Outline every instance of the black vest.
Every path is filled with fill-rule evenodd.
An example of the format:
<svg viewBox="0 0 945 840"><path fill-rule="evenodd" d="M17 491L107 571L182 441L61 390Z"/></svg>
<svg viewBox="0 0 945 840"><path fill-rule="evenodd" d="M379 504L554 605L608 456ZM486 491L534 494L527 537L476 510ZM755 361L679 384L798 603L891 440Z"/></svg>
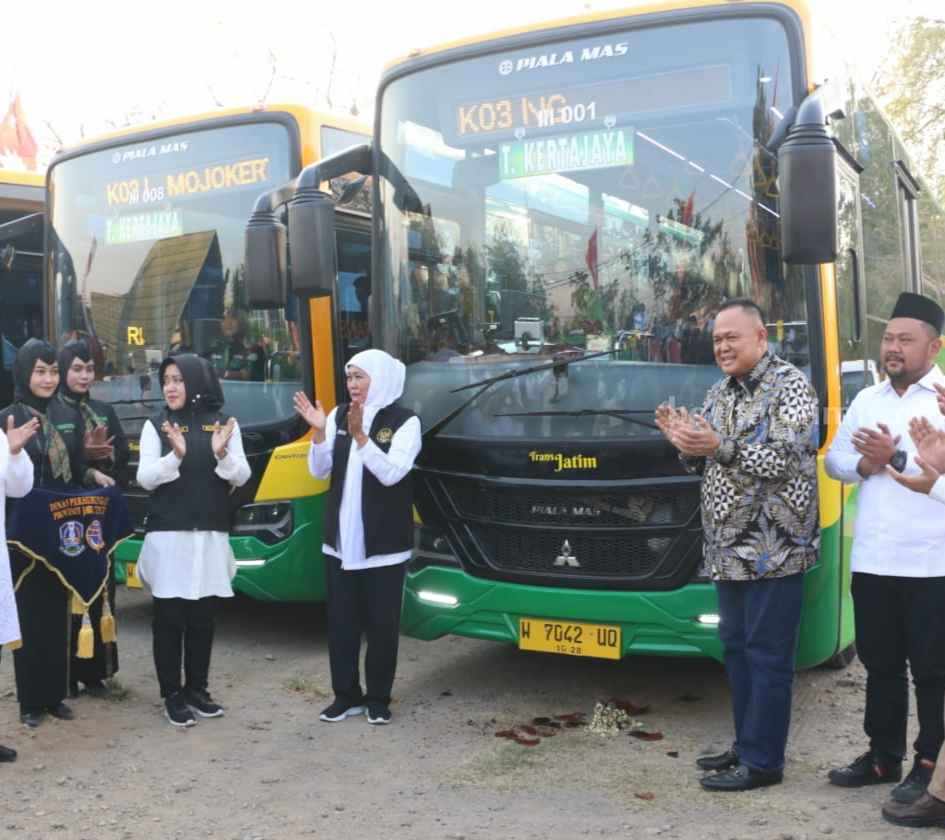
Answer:
<svg viewBox="0 0 945 840"><path fill-rule="evenodd" d="M412 476L410 472L398 483L389 487L383 485L368 469L363 468L361 509L367 557L398 553L413 549L413 495ZM339 406L336 416L337 433L334 441L331 485L327 495L324 531L324 542L337 550L340 508L352 438L347 432L347 420L348 404ZM389 451L394 433L410 418L414 416L413 412L393 404L378 411L370 429L370 439L385 453Z"/></svg>
<svg viewBox="0 0 945 840"><path fill-rule="evenodd" d="M215 411L193 412L171 414L171 420L178 422L186 440L186 452L179 469L179 477L174 481L160 485L151 493L149 511L145 524L146 531L186 531L190 530L230 532L230 484L215 473L217 462L211 446L213 426L217 421L223 426L227 420ZM161 441L161 455L166 455L173 450L168 439L161 429L163 422L169 418L166 409L151 419Z"/></svg>

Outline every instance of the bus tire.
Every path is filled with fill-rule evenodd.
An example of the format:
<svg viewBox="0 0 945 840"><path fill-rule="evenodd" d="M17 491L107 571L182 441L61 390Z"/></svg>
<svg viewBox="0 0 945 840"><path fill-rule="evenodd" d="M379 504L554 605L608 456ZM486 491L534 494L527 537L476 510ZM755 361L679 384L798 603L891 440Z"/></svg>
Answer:
<svg viewBox="0 0 945 840"><path fill-rule="evenodd" d="M835 670L842 670L849 666L854 660L857 654L855 642L836 653L824 662L824 667Z"/></svg>

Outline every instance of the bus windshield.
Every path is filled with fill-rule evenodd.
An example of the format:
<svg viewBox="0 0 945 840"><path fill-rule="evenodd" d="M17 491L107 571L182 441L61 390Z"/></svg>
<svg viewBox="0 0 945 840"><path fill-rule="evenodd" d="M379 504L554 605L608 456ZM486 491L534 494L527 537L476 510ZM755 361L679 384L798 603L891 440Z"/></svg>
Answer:
<svg viewBox="0 0 945 840"><path fill-rule="evenodd" d="M298 320L290 301L284 309L258 311L247 308L243 277L243 229L257 195L288 180L294 173L288 128L273 122L248 122L109 147L56 163L50 174L50 244L48 274L52 281L54 328L59 339L91 335L98 358L93 396L112 403L132 434L163 399L156 369L170 351L192 351L212 360L223 383L227 410L244 426L267 425L293 416L291 396L300 377Z"/></svg>
<svg viewBox="0 0 945 840"><path fill-rule="evenodd" d="M664 399L697 406L719 373L714 364L711 335L715 311L725 298L748 295L762 306L771 325L772 349L808 366L806 308L802 285L786 272L780 257L775 159L762 146L796 94L788 38L782 25L771 18L729 18L622 31L616 23L605 35L562 41L454 61L394 78L381 97L379 195L384 239L378 251L381 283L374 283L381 345L409 364L404 402L419 413L428 429L455 411L474 391L459 389L521 367L535 366L535 372L497 382L441 428L441 437L550 438L637 438L659 435L651 424L627 422L618 412L649 413ZM539 364L576 356L589 357L567 365Z"/></svg>

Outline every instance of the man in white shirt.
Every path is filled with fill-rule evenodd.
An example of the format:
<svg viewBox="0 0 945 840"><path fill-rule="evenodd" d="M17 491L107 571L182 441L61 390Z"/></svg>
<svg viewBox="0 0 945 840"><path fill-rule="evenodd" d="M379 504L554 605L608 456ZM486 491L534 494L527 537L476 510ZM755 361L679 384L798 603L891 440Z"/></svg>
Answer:
<svg viewBox="0 0 945 840"><path fill-rule="evenodd" d="M829 782L846 788L900 781L906 746L906 729L909 703L907 661L914 681L919 728L912 771L890 794L895 802L915 802L927 788L945 736L945 519L937 502L899 485L886 468L909 475L918 473L915 441L908 435L911 420L924 418L938 430L944 425L938 410L936 386L945 386L945 377L936 364L945 314L935 302L918 294L901 294L882 337L881 360L888 379L861 391L852 403L829 450L825 465L829 476L859 486L851 565L858 654L868 672L864 724L870 749L847 766L830 771Z"/></svg>
<svg viewBox="0 0 945 840"><path fill-rule="evenodd" d="M936 431L926 418L914 418L910 423L910 435L918 450L916 461L922 472L917 475L907 475L891 472L891 477L913 492L925 494L945 505L945 431ZM909 827L945 827L945 744L938 757L933 775L926 791L919 799L911 803L903 803L890 799L883 807L882 812L885 819L894 824ZM936 386L937 393L940 412L945 415L945 387Z"/></svg>

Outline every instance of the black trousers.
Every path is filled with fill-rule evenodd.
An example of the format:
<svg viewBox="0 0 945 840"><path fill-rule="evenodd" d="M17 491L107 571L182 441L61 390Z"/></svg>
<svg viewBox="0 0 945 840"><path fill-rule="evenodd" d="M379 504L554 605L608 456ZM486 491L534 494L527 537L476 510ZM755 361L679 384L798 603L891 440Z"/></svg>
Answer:
<svg viewBox="0 0 945 840"><path fill-rule="evenodd" d="M406 563L354 571L342 570L340 560L325 554L330 665L333 691L336 697L354 706L363 702L389 704L396 669L399 638L399 631ZM362 635L366 636L367 648L365 659L366 693L362 692L359 671L359 660Z"/></svg>
<svg viewBox="0 0 945 840"><path fill-rule="evenodd" d="M919 757L935 761L945 738L945 577L927 578L910 578L854 573L852 582L858 654L867 671L866 703L864 725L872 749L889 757L902 759L906 751L907 716L909 708L907 662L911 671L915 690L919 732L913 748Z"/></svg>
<svg viewBox="0 0 945 840"><path fill-rule="evenodd" d="M153 598L153 648L155 664L162 698L175 694L184 687L196 690L207 690L214 630L214 619L217 597L208 597L195 600L179 598ZM182 665L184 680L182 684Z"/></svg>
<svg viewBox="0 0 945 840"><path fill-rule="evenodd" d="M68 692L71 636L71 623L70 596L58 578L37 560L33 569L26 575L16 593L16 600L23 645L13 652L17 694L21 712L38 711L55 707L64 700ZM14 548L10 548L11 556L18 551Z"/></svg>

